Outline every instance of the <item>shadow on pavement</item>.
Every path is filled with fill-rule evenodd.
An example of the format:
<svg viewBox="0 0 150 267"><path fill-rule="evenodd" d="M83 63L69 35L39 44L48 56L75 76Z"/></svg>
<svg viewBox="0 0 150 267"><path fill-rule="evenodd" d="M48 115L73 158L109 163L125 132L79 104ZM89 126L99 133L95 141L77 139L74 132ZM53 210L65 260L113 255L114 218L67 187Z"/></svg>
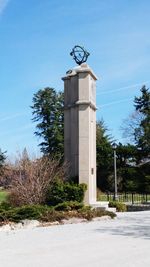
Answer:
<svg viewBox="0 0 150 267"><path fill-rule="evenodd" d="M137 214L132 213L132 216L129 212L129 215L126 215L126 217L121 216L121 217L116 219L115 221L110 224L112 225L109 224L104 227L100 227L100 228L95 230L95 231L103 233L106 233L114 235L120 235L128 237L141 238L149 240L150 238L150 217L149 212L147 215L146 212L143 216L143 213L139 212L139 214L135 213Z"/></svg>

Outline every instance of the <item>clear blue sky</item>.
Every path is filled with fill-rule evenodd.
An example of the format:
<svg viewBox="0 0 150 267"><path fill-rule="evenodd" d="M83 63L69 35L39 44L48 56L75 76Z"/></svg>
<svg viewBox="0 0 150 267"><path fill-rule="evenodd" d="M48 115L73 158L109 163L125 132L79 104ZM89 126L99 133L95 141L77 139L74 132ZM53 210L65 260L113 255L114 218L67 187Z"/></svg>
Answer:
<svg viewBox="0 0 150 267"><path fill-rule="evenodd" d="M73 1L69 0L0 0L0 130L0 146L4 152L5 149L9 155L26 147L31 151L36 152L38 151L37 147L38 141L34 134L35 126L31 121L31 107L33 94L39 89L48 86L56 88L58 90L63 90L63 82L60 80L67 70L75 66L73 61L69 54L72 48L76 44L84 45L91 54L89 58L88 63L99 78L97 85L97 104L100 108L97 112L97 119L103 118L105 122L112 134L118 141L122 141L122 135L120 128L123 119L127 117L133 110L133 102L134 96L139 94L139 90L142 84L150 85L150 0L106 0L77 0Z"/></svg>

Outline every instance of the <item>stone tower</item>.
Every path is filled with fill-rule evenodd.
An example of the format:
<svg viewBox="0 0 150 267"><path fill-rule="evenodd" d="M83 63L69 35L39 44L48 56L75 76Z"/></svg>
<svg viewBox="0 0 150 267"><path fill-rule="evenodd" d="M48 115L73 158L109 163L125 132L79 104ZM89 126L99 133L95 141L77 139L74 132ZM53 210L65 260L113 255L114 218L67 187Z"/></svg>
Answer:
<svg viewBox="0 0 150 267"><path fill-rule="evenodd" d="M96 82L97 78L90 67L87 64L83 63L79 67L75 67L74 69L67 72L65 77L62 78L64 82L64 147L65 161L69 163L69 175L73 177L77 176L79 179L79 183L86 183L88 187L85 197L85 204L91 204L96 202Z"/></svg>

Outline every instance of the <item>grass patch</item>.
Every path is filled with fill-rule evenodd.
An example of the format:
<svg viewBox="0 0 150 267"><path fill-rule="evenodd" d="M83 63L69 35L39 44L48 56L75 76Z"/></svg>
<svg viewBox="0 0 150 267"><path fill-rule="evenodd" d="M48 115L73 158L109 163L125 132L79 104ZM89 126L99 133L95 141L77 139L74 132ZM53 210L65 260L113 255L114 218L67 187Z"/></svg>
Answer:
<svg viewBox="0 0 150 267"><path fill-rule="evenodd" d="M5 202L3 201L7 201L8 196L8 192L4 190L0 190L0 203Z"/></svg>

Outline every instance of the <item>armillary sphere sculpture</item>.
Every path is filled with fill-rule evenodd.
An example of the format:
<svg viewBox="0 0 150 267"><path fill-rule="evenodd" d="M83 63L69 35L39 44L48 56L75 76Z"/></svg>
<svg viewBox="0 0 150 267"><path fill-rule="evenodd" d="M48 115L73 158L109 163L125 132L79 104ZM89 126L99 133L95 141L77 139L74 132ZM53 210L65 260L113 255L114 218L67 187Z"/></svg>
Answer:
<svg viewBox="0 0 150 267"><path fill-rule="evenodd" d="M74 46L74 47L71 52L70 55L74 57L73 58L78 65L80 65L85 62L86 62L88 57L90 54L91 53L87 52L85 48L78 45Z"/></svg>

